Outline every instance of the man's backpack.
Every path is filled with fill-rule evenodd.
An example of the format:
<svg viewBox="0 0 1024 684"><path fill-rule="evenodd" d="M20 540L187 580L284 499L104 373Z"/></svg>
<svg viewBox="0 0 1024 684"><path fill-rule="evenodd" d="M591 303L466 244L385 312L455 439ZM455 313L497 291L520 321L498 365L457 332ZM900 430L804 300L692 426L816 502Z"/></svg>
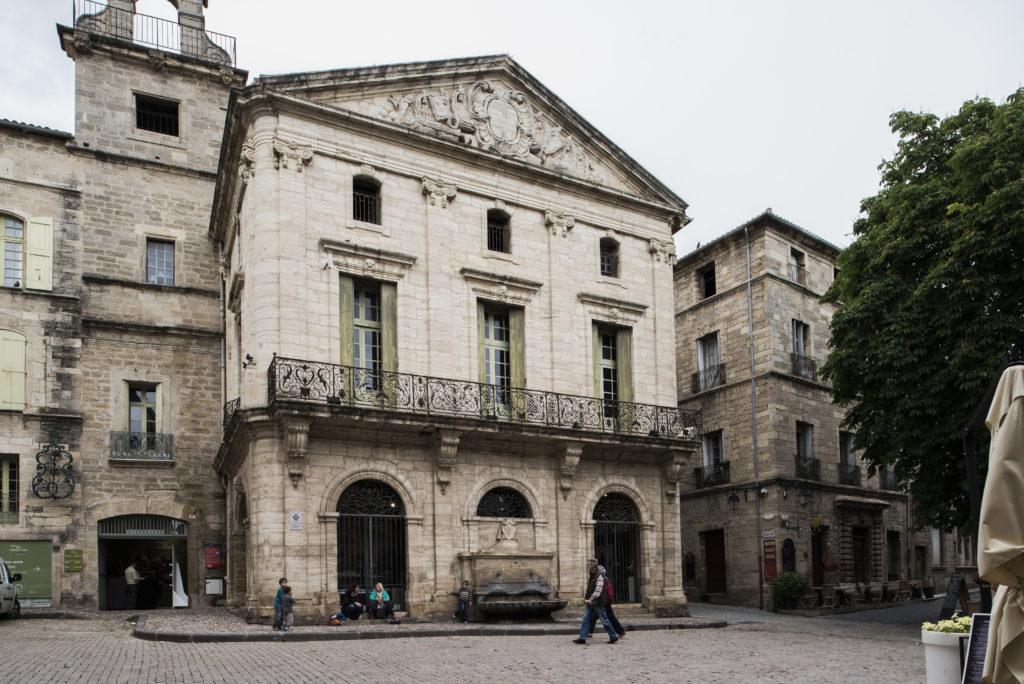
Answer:
<svg viewBox="0 0 1024 684"><path fill-rule="evenodd" d="M613 590L611 582L607 575L605 575L604 578L602 599L605 604L613 603Z"/></svg>

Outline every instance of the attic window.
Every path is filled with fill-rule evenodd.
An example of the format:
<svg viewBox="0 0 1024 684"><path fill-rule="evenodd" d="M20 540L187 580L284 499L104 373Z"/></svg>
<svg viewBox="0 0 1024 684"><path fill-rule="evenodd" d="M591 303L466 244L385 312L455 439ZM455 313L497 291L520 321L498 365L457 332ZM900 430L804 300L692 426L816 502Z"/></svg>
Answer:
<svg viewBox="0 0 1024 684"><path fill-rule="evenodd" d="M136 120L135 125L137 129L175 137L179 137L179 104L175 101L159 99L144 95L136 94L135 99Z"/></svg>

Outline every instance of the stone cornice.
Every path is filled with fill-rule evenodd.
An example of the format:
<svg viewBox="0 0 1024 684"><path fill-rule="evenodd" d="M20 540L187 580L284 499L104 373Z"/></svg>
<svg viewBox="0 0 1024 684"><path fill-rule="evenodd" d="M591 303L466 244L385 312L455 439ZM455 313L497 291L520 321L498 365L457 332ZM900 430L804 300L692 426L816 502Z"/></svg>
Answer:
<svg viewBox="0 0 1024 684"><path fill-rule="evenodd" d="M380 249L361 246L322 237L319 242L320 249L325 252L330 260L327 265L349 274L393 281L399 281L417 261L415 256Z"/></svg>
<svg viewBox="0 0 1024 684"><path fill-rule="evenodd" d="M459 272L467 282L474 293L492 301L507 302L523 306L529 303L537 292L543 286L541 282L510 276L481 271L467 267L462 267Z"/></svg>
<svg viewBox="0 0 1024 684"><path fill-rule="evenodd" d="M80 146L69 142L66 146L69 153L89 157L102 162L111 162L153 170L180 174L197 177L206 180L214 180L218 177L216 171L210 171L133 156L111 151L101 150L96 148Z"/></svg>
<svg viewBox="0 0 1024 684"><path fill-rule="evenodd" d="M83 318L82 323L85 328L118 330L127 333L153 335L175 335L218 339L222 337L222 331L218 329L206 329L182 326L169 326L141 323L134 321L130 322L96 318Z"/></svg>
<svg viewBox="0 0 1024 684"><path fill-rule="evenodd" d="M636 325L648 307L644 304L626 301L595 294L581 292L577 295L579 300L586 307L589 317L596 318L614 324Z"/></svg>
<svg viewBox="0 0 1024 684"><path fill-rule="evenodd" d="M143 291L171 294L189 294L214 299L218 299L220 295L219 291L190 287L170 285L161 285L116 278L94 273L86 273L82 275L82 282L123 287Z"/></svg>

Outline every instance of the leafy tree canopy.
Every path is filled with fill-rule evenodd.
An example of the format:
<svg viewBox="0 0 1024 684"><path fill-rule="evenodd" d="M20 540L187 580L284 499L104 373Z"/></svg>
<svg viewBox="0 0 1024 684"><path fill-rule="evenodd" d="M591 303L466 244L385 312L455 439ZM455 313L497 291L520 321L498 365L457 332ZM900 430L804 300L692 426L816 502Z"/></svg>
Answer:
<svg viewBox="0 0 1024 684"><path fill-rule="evenodd" d="M940 120L936 115L903 111L893 114L889 124L900 140L895 158L882 164L881 192L861 202L862 217L853 226L858 239L838 256L839 274L823 300L841 304L831 323L830 355L821 373L832 384L835 401L849 409L844 424L856 433L854 445L861 451L871 473L885 465L894 465L898 480L909 483L918 526L966 529L970 516L962 440L963 432L1011 344L1024 340L1024 90L1020 88L1001 105L984 98L965 102L957 114ZM985 469L987 436L979 445L980 477Z"/></svg>

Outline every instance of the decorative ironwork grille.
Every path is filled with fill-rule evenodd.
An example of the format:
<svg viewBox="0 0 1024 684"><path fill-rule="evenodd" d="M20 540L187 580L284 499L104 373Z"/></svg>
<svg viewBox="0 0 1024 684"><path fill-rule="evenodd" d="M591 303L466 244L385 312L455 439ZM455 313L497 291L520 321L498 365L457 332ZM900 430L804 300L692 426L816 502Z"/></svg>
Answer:
<svg viewBox="0 0 1024 684"><path fill-rule="evenodd" d="M482 517L515 518L533 518L530 505L520 492L508 487L497 487L490 490L481 498L477 508L476 515Z"/></svg>
<svg viewBox="0 0 1024 684"><path fill-rule="evenodd" d="M724 363L707 367L705 369L692 374L692 392L697 393L717 386L724 385L726 377Z"/></svg>
<svg viewBox="0 0 1024 684"><path fill-rule="evenodd" d="M625 495L618 493L610 493L603 496L596 505L593 514L595 522L594 535L595 556L600 564L604 566L612 582L616 603L634 603L640 601L640 516L634 503Z"/></svg>
<svg viewBox="0 0 1024 684"><path fill-rule="evenodd" d="M36 474L31 483L32 490L38 497L46 499L63 499L69 497L73 492L75 488L73 461L72 455L58 444L51 442L36 454Z"/></svg>
<svg viewBox="0 0 1024 684"><path fill-rule="evenodd" d="M404 507L400 498L395 491L382 482L364 479L351 485L340 496L337 507L339 513L337 542L338 550L338 592L343 592L355 583L367 591L380 581L390 596L397 611L406 605L407 579L406 525Z"/></svg>
<svg viewBox="0 0 1024 684"><path fill-rule="evenodd" d="M173 460L172 444L174 435L159 433L116 431L110 431L110 459L161 460Z"/></svg>
<svg viewBox="0 0 1024 684"><path fill-rule="evenodd" d="M820 481L820 460L816 459L808 459L797 456L795 459L795 465L796 477L799 478Z"/></svg>
<svg viewBox="0 0 1024 684"><path fill-rule="evenodd" d="M268 396L271 403L279 399L298 400L433 415L480 418L485 416L512 422L644 436L691 439L701 432L701 412L682 409L517 388L511 388L498 403L487 384L275 357L268 370ZM616 420L603 421L605 415L615 416Z"/></svg>
<svg viewBox="0 0 1024 684"><path fill-rule="evenodd" d="M817 364L813 359L803 356L795 354L791 354L792 366L792 374L808 380L816 380Z"/></svg>
<svg viewBox="0 0 1024 684"><path fill-rule="evenodd" d="M510 226L508 217L504 215L489 211L487 219L487 250L505 253L510 253Z"/></svg>
<svg viewBox="0 0 1024 684"><path fill-rule="evenodd" d="M181 539L187 538L187 531L188 525L186 521L164 516L145 514L131 514L104 519L97 522L97 531L99 536L105 538L137 538L142 537L151 538L155 537Z"/></svg>
<svg viewBox="0 0 1024 684"><path fill-rule="evenodd" d="M695 473L697 476L697 488L708 487L730 482L730 470L728 461L724 461L719 463L695 469Z"/></svg>
<svg viewBox="0 0 1024 684"><path fill-rule="evenodd" d="M839 483L859 486L861 482L861 471L859 466L851 464L841 463L839 465Z"/></svg>
<svg viewBox="0 0 1024 684"><path fill-rule="evenodd" d="M240 404L240 398L236 398L224 404L223 408L222 427L226 427L237 412Z"/></svg>
<svg viewBox="0 0 1024 684"><path fill-rule="evenodd" d="M375 224L381 224L380 211L380 188L370 181L356 179L353 183L353 220Z"/></svg>

